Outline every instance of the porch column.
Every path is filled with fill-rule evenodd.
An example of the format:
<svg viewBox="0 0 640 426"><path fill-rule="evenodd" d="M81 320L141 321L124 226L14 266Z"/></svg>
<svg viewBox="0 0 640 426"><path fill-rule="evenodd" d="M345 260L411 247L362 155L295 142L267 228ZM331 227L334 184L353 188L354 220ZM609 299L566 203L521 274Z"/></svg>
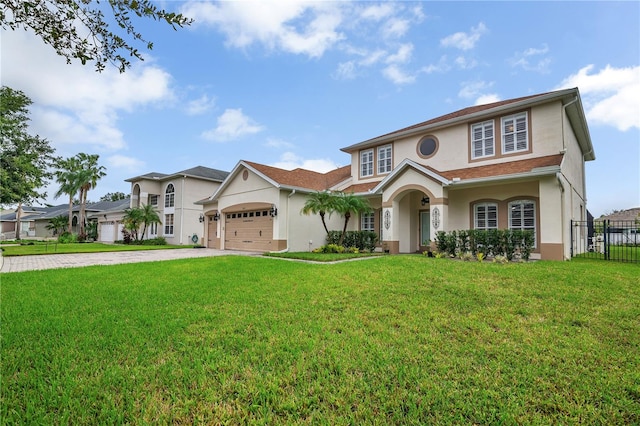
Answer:
<svg viewBox="0 0 640 426"><path fill-rule="evenodd" d="M437 237L437 233L441 231L449 231L448 226L448 203L446 203L446 199L433 200L430 205L431 233L431 240L435 243Z"/></svg>
<svg viewBox="0 0 640 426"><path fill-rule="evenodd" d="M382 208L382 221L381 225L382 231L382 247L384 251L393 254L399 254L399 238L398 234L399 226L399 206L397 201L391 202L383 203Z"/></svg>

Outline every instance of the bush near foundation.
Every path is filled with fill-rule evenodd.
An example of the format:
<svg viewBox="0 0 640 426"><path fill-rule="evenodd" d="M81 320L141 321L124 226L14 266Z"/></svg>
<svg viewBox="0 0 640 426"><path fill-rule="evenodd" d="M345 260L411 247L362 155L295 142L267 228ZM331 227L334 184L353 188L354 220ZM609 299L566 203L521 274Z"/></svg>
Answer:
<svg viewBox="0 0 640 426"><path fill-rule="evenodd" d="M482 258L500 256L504 256L507 260L511 261L515 259L529 260L535 242L533 232L529 231L502 229L493 229L491 230L456 230L448 232L440 231L436 234L435 244L438 252L447 254L453 257L458 257L462 253L468 252L477 257L479 253Z"/></svg>

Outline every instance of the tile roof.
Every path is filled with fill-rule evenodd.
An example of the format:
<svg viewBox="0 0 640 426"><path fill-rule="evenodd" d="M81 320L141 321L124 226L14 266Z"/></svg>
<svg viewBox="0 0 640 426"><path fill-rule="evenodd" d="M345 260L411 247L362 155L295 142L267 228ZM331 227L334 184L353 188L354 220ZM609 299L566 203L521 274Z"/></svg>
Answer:
<svg viewBox="0 0 640 426"><path fill-rule="evenodd" d="M486 178L488 177L509 175L529 172L536 168L555 166L559 166L563 158L563 154L557 154L548 156L488 165L484 166L480 166L441 172L429 166L424 166L450 180L454 178L459 178L463 180L468 179Z"/></svg>
<svg viewBox="0 0 640 426"><path fill-rule="evenodd" d="M323 191L350 177L350 166L345 166L323 174L318 172L297 168L293 170L287 170L248 161L243 162L279 184L287 186L309 189L316 191Z"/></svg>

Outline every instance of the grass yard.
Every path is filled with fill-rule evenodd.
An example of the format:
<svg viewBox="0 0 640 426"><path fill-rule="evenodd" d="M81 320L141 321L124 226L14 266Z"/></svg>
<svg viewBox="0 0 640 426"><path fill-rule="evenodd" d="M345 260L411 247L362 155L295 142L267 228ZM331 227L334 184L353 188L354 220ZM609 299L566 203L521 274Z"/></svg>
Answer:
<svg viewBox="0 0 640 426"><path fill-rule="evenodd" d="M172 245L134 245L112 244L107 244L95 242L87 243L58 243L53 241L51 242L37 242L31 245L6 245L2 247L3 252L2 256L18 256L56 254L81 253L107 252L126 251L149 250L186 248L193 248L193 245L184 245L180 246Z"/></svg>
<svg viewBox="0 0 640 426"><path fill-rule="evenodd" d="M321 265L262 258L229 256L166 262L162 264L134 264L3 274L1 287L2 369L0 418L4 424L112 424L117 423L314 424L640 424L640 266L582 260L503 265L452 261L414 256L384 256L360 261Z"/></svg>

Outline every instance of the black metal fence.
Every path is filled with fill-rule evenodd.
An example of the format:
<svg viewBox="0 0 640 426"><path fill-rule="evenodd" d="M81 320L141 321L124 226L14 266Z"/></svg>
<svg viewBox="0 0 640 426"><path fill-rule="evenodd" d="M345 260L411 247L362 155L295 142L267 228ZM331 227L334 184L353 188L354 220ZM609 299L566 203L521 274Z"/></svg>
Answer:
<svg viewBox="0 0 640 426"><path fill-rule="evenodd" d="M623 221L596 220L592 221L571 221L571 257L581 257L626 262L640 263L640 222L631 220Z"/></svg>

